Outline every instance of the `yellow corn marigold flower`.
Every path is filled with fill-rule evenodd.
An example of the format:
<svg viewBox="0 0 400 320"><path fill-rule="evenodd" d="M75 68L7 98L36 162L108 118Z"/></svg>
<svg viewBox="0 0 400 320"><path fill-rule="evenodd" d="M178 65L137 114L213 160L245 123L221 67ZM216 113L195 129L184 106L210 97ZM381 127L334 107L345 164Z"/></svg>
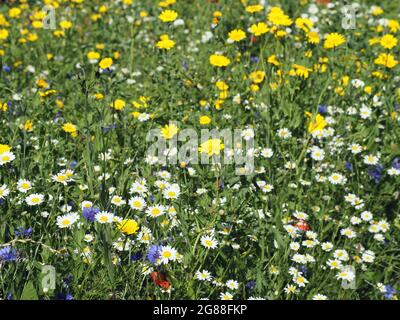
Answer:
<svg viewBox="0 0 400 320"><path fill-rule="evenodd" d="M396 20L389 20L388 23L388 25L390 32L395 33L399 31L400 29L400 23Z"/></svg>
<svg viewBox="0 0 400 320"><path fill-rule="evenodd" d="M19 18L21 14L21 12L22 12L20 8L11 8L8 12L9 16L12 18Z"/></svg>
<svg viewBox="0 0 400 320"><path fill-rule="evenodd" d="M208 154L210 156L215 155L219 155L221 150L225 149L224 148L224 144L221 141L220 139L209 139L201 144L199 148L199 151L202 153Z"/></svg>
<svg viewBox="0 0 400 320"><path fill-rule="evenodd" d="M372 87L371 86L367 86L364 88L364 92L368 94L371 94L372 91Z"/></svg>
<svg viewBox="0 0 400 320"><path fill-rule="evenodd" d="M210 64L217 67L225 67L229 65L231 61L230 60L230 59L222 55L218 54L214 54L210 56L209 59Z"/></svg>
<svg viewBox="0 0 400 320"><path fill-rule="evenodd" d="M397 38L390 34L386 34L388 35L384 35L380 40L380 45L386 49L391 49L396 46L398 42Z"/></svg>
<svg viewBox="0 0 400 320"><path fill-rule="evenodd" d="M235 29L230 32L229 31L228 37L229 35L229 40L233 41L234 42L238 42L246 38L246 34L243 30L239 29Z"/></svg>
<svg viewBox="0 0 400 320"><path fill-rule="evenodd" d="M6 112L8 110L8 106L7 103L2 103L0 100L0 111Z"/></svg>
<svg viewBox="0 0 400 320"><path fill-rule="evenodd" d="M49 88L49 85L46 80L42 79L39 79L36 81L36 85L40 88Z"/></svg>
<svg viewBox="0 0 400 320"><path fill-rule="evenodd" d="M308 126L308 132L313 133L316 131L321 131L326 127L327 123L324 117L318 113L317 114L314 120L313 117L312 113L308 112L306 112L306 114L310 119Z"/></svg>
<svg viewBox="0 0 400 320"><path fill-rule="evenodd" d="M11 147L8 145L4 144L0 144L0 154L7 152L11 150Z"/></svg>
<svg viewBox="0 0 400 320"><path fill-rule="evenodd" d="M216 84L217 88L222 91L228 90L229 89L229 85L225 83L226 82L219 80L221 81L217 81Z"/></svg>
<svg viewBox="0 0 400 320"><path fill-rule="evenodd" d="M59 23L59 24L62 29L70 29L72 27L72 23L70 21L64 20Z"/></svg>
<svg viewBox="0 0 400 320"><path fill-rule="evenodd" d="M199 123L202 125L206 125L210 123L211 123L211 118L207 116L201 116L199 119Z"/></svg>
<svg viewBox="0 0 400 320"><path fill-rule="evenodd" d="M31 120L28 120L24 123L23 128L24 130L28 132L31 132L33 129L33 124Z"/></svg>
<svg viewBox="0 0 400 320"><path fill-rule="evenodd" d="M306 18L297 18L295 21L295 23L297 27L305 32L309 32L309 30L313 27L313 23L310 19Z"/></svg>
<svg viewBox="0 0 400 320"><path fill-rule="evenodd" d="M381 42L381 38L374 37L376 38L372 38L368 40L368 44L371 46L375 45L376 44L380 44Z"/></svg>
<svg viewBox="0 0 400 320"><path fill-rule="evenodd" d="M161 35L160 37L160 41L157 42L156 46L160 49L164 49L169 50L175 46L175 41L171 40L168 35Z"/></svg>
<svg viewBox="0 0 400 320"><path fill-rule="evenodd" d="M90 51L89 53L88 51L87 58L90 60L98 60L100 58L100 54L98 52Z"/></svg>
<svg viewBox="0 0 400 320"><path fill-rule="evenodd" d="M308 42L314 44L318 44L320 42L320 38L317 32L315 32L311 31L313 32L308 32L307 37Z"/></svg>
<svg viewBox="0 0 400 320"><path fill-rule="evenodd" d="M277 7L272 7L268 15L268 21L269 21L276 26L290 26L293 22L283 11L281 8Z"/></svg>
<svg viewBox="0 0 400 320"><path fill-rule="evenodd" d="M43 28L43 23L41 21L37 20L36 20L32 22L32 27L36 29L40 29Z"/></svg>
<svg viewBox="0 0 400 320"><path fill-rule="evenodd" d="M176 11L172 10L165 10L161 12L159 16L159 19L164 22L172 22L176 20L178 16L178 13Z"/></svg>
<svg viewBox="0 0 400 320"><path fill-rule="evenodd" d="M94 97L96 100L100 100L104 99L104 95L101 93L96 93L95 92Z"/></svg>
<svg viewBox="0 0 400 320"><path fill-rule="evenodd" d="M77 127L74 124L70 123L65 123L62 128L66 133L71 133L71 134L76 132L77 131Z"/></svg>
<svg viewBox="0 0 400 320"><path fill-rule="evenodd" d="M334 32L336 33L331 33L326 36L324 44L324 48L326 49L330 49L338 47L346 42L346 38L342 35L338 33Z"/></svg>
<svg viewBox="0 0 400 320"><path fill-rule="evenodd" d="M310 72L312 72L312 69L305 67L301 65L295 64L293 64L293 69L294 67L295 73L296 75L305 79L307 79L309 75Z"/></svg>
<svg viewBox="0 0 400 320"><path fill-rule="evenodd" d="M0 29L0 40L5 40L7 39L9 35L9 31L6 29Z"/></svg>
<svg viewBox="0 0 400 320"><path fill-rule="evenodd" d="M102 59L99 63L99 67L102 69L106 69L111 67L113 63L113 62L112 58L106 58Z"/></svg>
<svg viewBox="0 0 400 320"><path fill-rule="evenodd" d="M267 62L273 65L278 66L280 65L280 63L277 58L276 55L272 54L274 55L269 56L267 60Z"/></svg>
<svg viewBox="0 0 400 320"><path fill-rule="evenodd" d="M253 13L260 12L263 8L263 6L259 4L255 5L250 5L245 8L245 11L249 13Z"/></svg>
<svg viewBox="0 0 400 320"><path fill-rule="evenodd" d="M398 63L398 62L394 57L393 55L384 53L381 53L374 61L374 63L378 65L382 65L388 68L394 68Z"/></svg>
<svg viewBox="0 0 400 320"><path fill-rule="evenodd" d="M371 11L371 13L375 16L377 16L383 14L384 12L382 8L378 6L372 6Z"/></svg>
<svg viewBox="0 0 400 320"><path fill-rule="evenodd" d="M250 32L256 36L261 36L261 35L266 33L270 30L269 29L265 23L261 22L254 24L250 27Z"/></svg>
<svg viewBox="0 0 400 320"><path fill-rule="evenodd" d="M258 84L264 81L265 77L265 72L263 71L253 71L249 76L250 79L253 83Z"/></svg>
<svg viewBox="0 0 400 320"><path fill-rule="evenodd" d="M53 33L54 36L60 38L60 37L64 37L65 34L64 31L60 30L55 30Z"/></svg>
<svg viewBox="0 0 400 320"><path fill-rule="evenodd" d="M172 125L166 125L162 128L161 129L161 134L164 138L166 140L172 139L178 132L179 131L178 127L174 124L170 124Z"/></svg>
<svg viewBox="0 0 400 320"><path fill-rule="evenodd" d="M125 219L118 223L117 228L122 232L125 234L130 235L134 234L138 231L139 227L138 222L132 219Z"/></svg>
<svg viewBox="0 0 400 320"><path fill-rule="evenodd" d="M120 99L116 99L113 103L110 104L110 107L115 109L116 110L120 111L120 110L124 109L125 105L126 107L126 102L124 100Z"/></svg>
<svg viewBox="0 0 400 320"><path fill-rule="evenodd" d="M222 90L221 92L220 90L219 97L219 98L224 100L225 99L228 97L228 90Z"/></svg>

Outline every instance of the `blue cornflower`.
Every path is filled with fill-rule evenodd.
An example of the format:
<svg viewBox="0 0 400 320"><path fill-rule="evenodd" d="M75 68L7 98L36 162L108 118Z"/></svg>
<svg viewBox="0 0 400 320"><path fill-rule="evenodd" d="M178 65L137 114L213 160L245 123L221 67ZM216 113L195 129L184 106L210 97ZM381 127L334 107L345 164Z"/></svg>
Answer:
<svg viewBox="0 0 400 320"><path fill-rule="evenodd" d="M160 257L160 251L162 250L162 246L158 245L152 245L149 249L149 250L146 257L152 264L155 264Z"/></svg>
<svg viewBox="0 0 400 320"><path fill-rule="evenodd" d="M259 60L260 59L256 56L252 56L250 59L252 63L257 63Z"/></svg>
<svg viewBox="0 0 400 320"><path fill-rule="evenodd" d="M11 71L11 67L4 65L6 66L2 66L4 67L2 68L4 72L8 73L9 72Z"/></svg>
<svg viewBox="0 0 400 320"><path fill-rule="evenodd" d="M0 248L0 262L3 261L7 262L8 261L16 261L17 259L17 251L9 246L7 246L3 248Z"/></svg>
<svg viewBox="0 0 400 320"><path fill-rule="evenodd" d="M256 282L254 281L249 281L245 286L247 289L251 291L254 290L255 286L256 286Z"/></svg>
<svg viewBox="0 0 400 320"><path fill-rule="evenodd" d="M55 298L57 300L72 300L74 299L72 295L73 294L68 293L64 294L65 293L58 293Z"/></svg>
<svg viewBox="0 0 400 320"><path fill-rule="evenodd" d="M92 222L94 222L95 218L95 215L101 210L98 208L93 207L91 208L83 208L82 213L83 211L83 217L89 221Z"/></svg>
<svg viewBox="0 0 400 320"><path fill-rule="evenodd" d="M353 167L353 166L350 162L346 161L345 164L345 169L348 171L352 171Z"/></svg>
<svg viewBox="0 0 400 320"><path fill-rule="evenodd" d="M393 297L397 292L391 285L385 285L385 297L389 299L392 299Z"/></svg>
<svg viewBox="0 0 400 320"><path fill-rule="evenodd" d="M368 170L368 173L370 177L374 180L376 184L379 184L382 178L382 175L384 168L382 165L377 165L372 168Z"/></svg>
<svg viewBox="0 0 400 320"><path fill-rule="evenodd" d="M15 236L20 237L26 238L30 237L31 234L33 230L31 227L27 229L26 229L23 227L19 227L18 230L15 231Z"/></svg>
<svg viewBox="0 0 400 320"><path fill-rule="evenodd" d="M318 108L318 113L322 114L323 115L327 113L327 106L325 105L319 105Z"/></svg>
<svg viewBox="0 0 400 320"><path fill-rule="evenodd" d="M131 254L130 259L132 261L136 261L140 260L143 256L144 255L140 252L136 252L136 253Z"/></svg>
<svg viewBox="0 0 400 320"><path fill-rule="evenodd" d="M396 157L392 162L392 167L395 169L400 170L400 163L399 158Z"/></svg>

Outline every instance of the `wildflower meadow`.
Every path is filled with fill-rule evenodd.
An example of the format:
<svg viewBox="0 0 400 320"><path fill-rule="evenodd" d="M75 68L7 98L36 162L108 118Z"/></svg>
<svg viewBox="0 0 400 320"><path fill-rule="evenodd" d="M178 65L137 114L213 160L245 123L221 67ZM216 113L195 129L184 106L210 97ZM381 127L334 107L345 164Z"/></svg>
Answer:
<svg viewBox="0 0 400 320"><path fill-rule="evenodd" d="M254 0L16 0L0 2L0 300L201 300L397 300L400 284L400 1Z"/></svg>

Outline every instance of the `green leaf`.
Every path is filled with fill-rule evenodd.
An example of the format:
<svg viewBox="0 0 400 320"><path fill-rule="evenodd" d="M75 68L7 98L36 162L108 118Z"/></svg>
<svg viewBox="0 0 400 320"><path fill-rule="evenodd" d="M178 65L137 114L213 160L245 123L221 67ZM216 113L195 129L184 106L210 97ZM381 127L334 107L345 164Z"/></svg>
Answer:
<svg viewBox="0 0 400 320"><path fill-rule="evenodd" d="M31 280L25 286L21 295L20 299L23 300L39 300L36 290Z"/></svg>

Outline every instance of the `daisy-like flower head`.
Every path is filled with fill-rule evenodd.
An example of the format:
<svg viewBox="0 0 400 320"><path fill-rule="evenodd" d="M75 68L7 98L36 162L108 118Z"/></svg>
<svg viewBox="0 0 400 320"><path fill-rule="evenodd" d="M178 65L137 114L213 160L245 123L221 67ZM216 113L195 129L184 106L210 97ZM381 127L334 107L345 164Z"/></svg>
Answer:
<svg viewBox="0 0 400 320"><path fill-rule="evenodd" d="M210 272L206 270L201 270L203 271L197 271L195 275L196 279L202 281L211 281L212 279L211 273Z"/></svg>
<svg viewBox="0 0 400 320"><path fill-rule="evenodd" d="M125 234L130 235L135 234L139 228L138 222L132 219L125 219L120 222L119 222L117 226L119 230Z"/></svg>
<svg viewBox="0 0 400 320"><path fill-rule="evenodd" d="M163 195L165 199L176 199L179 197L180 193L180 188L178 184L171 184L171 185L167 187L167 188L163 190Z"/></svg>
<svg viewBox="0 0 400 320"><path fill-rule="evenodd" d="M131 187L129 192L132 193L137 193L141 195L146 193L148 190L146 186L145 182L141 181L137 182L132 183Z"/></svg>
<svg viewBox="0 0 400 320"><path fill-rule="evenodd" d="M60 228L70 228L74 223L78 221L79 217L78 213L70 213L60 216L57 217L57 226Z"/></svg>
<svg viewBox="0 0 400 320"><path fill-rule="evenodd" d="M66 175L64 171L61 172L57 174L52 176L52 180L56 182L60 183L64 185L67 185L68 181L70 181L69 177Z"/></svg>
<svg viewBox="0 0 400 320"><path fill-rule="evenodd" d="M129 201L129 205L133 210L137 210L139 211L143 210L146 206L146 202L145 201L142 197L137 196L132 198Z"/></svg>
<svg viewBox="0 0 400 320"><path fill-rule="evenodd" d="M110 223L114 222L114 214L104 211L100 211L102 212L98 212L95 216L95 220L100 223L103 224Z"/></svg>
<svg viewBox="0 0 400 320"><path fill-rule="evenodd" d="M0 188L0 199L5 199L9 194L9 190L7 186L8 185L2 185Z"/></svg>
<svg viewBox="0 0 400 320"><path fill-rule="evenodd" d="M99 63L99 67L104 70L109 68L113 65L113 61L112 58L106 58L102 59Z"/></svg>
<svg viewBox="0 0 400 320"><path fill-rule="evenodd" d="M6 151L0 154L0 166L4 166L3 165L13 161L15 159L15 155L10 151Z"/></svg>
<svg viewBox="0 0 400 320"><path fill-rule="evenodd" d="M235 29L231 31L230 31L228 35L229 37L228 39L233 42L238 42L246 38L246 34L243 30L239 29Z"/></svg>
<svg viewBox="0 0 400 320"><path fill-rule="evenodd" d="M146 211L147 215L152 218L156 218L164 214L165 214L166 208L164 206L160 205L155 205L157 206L149 206Z"/></svg>
<svg viewBox="0 0 400 320"><path fill-rule="evenodd" d="M36 194L28 195L30 196L26 197L25 202L30 206L36 206L41 204L42 203L44 199L44 195L35 193Z"/></svg>
<svg viewBox="0 0 400 320"><path fill-rule="evenodd" d="M342 270L336 275L336 277L337 279L351 281L355 279L355 275L351 270L347 270L346 268Z"/></svg>
<svg viewBox="0 0 400 320"><path fill-rule="evenodd" d="M160 40L156 43L156 47L160 49L170 50L171 49L175 46L175 41L171 40L167 34L165 34L160 36Z"/></svg>
<svg viewBox="0 0 400 320"><path fill-rule="evenodd" d="M200 241L203 246L208 249L214 249L218 246L218 242L214 237L206 235L205 235L201 237Z"/></svg>
<svg viewBox="0 0 400 320"><path fill-rule="evenodd" d="M177 250L170 246L162 246L162 247L159 253L160 261L163 264L167 264L171 261L175 261L177 258Z"/></svg>
<svg viewBox="0 0 400 320"><path fill-rule="evenodd" d="M292 133L286 128L282 128L277 131L278 136L283 139L288 139L292 137Z"/></svg>
<svg viewBox="0 0 400 320"><path fill-rule="evenodd" d="M325 38L324 47L326 49L333 49L340 46L346 42L346 38L342 35L338 33L334 32L336 33L332 33L328 34Z"/></svg>
<svg viewBox="0 0 400 320"><path fill-rule="evenodd" d="M233 300L233 295L231 293L227 292L223 293L220 293L220 299L223 300Z"/></svg>
<svg viewBox="0 0 400 320"><path fill-rule="evenodd" d="M162 21L168 23L168 22L172 22L176 20L178 16L178 13L176 11L172 10L165 10L160 13L159 18Z"/></svg>
<svg viewBox="0 0 400 320"><path fill-rule="evenodd" d="M219 155L221 150L222 150L224 149L224 145L221 140L222 139L209 139L201 144L199 148L199 151L202 153L207 154L210 156L215 155Z"/></svg>
<svg viewBox="0 0 400 320"><path fill-rule="evenodd" d="M162 129L161 127L161 134L164 138L165 140L169 140L171 139L178 133L179 129L174 123L170 123L172 124L165 125Z"/></svg>
<svg viewBox="0 0 400 320"><path fill-rule="evenodd" d="M237 290L239 287L239 283L237 281L233 280L228 280L226 283L227 288L231 290Z"/></svg>
<svg viewBox="0 0 400 320"><path fill-rule="evenodd" d="M126 202L121 196L115 195L114 195L111 200L111 203L116 206L118 206L118 207L123 205L127 203Z"/></svg>
<svg viewBox="0 0 400 320"><path fill-rule="evenodd" d="M230 59L220 54L214 54L210 56L209 59L210 64L217 67L225 67L229 65L231 61L230 60Z"/></svg>
<svg viewBox="0 0 400 320"><path fill-rule="evenodd" d="M327 296L321 294L317 294L313 296L312 299L313 300L328 300Z"/></svg>
<svg viewBox="0 0 400 320"><path fill-rule="evenodd" d="M254 24L250 27L250 31L253 35L258 37L268 32L269 30L268 26L263 22L258 22L260 23Z"/></svg>

